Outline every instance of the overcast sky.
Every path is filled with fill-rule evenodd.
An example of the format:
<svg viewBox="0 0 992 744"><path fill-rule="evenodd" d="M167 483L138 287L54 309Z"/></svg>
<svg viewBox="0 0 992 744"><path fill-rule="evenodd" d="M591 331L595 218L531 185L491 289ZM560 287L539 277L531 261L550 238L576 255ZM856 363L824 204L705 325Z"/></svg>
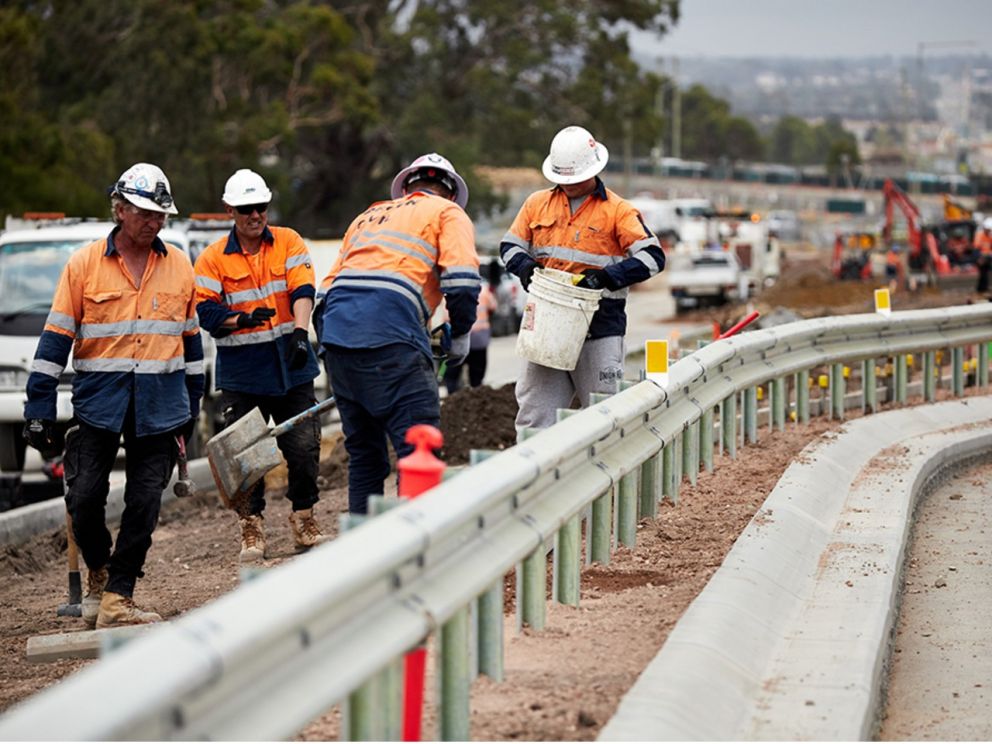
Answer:
<svg viewBox="0 0 992 744"><path fill-rule="evenodd" d="M971 42L967 44L928 46L923 50L926 55L992 53L992 0L680 0L681 18L674 30L659 42L644 38L635 39L637 51L668 56L723 56L746 57L790 56L813 57L857 57L883 55L917 56L920 43Z"/></svg>

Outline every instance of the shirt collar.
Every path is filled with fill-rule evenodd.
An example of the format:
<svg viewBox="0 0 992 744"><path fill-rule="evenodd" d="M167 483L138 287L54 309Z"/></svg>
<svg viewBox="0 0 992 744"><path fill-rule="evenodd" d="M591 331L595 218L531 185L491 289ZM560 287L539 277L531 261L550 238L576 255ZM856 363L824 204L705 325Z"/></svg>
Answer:
<svg viewBox="0 0 992 744"><path fill-rule="evenodd" d="M242 253L243 251L237 238L236 229L232 227L224 250L224 254ZM274 244L274 237L267 224L261 236L264 243Z"/></svg>
<svg viewBox="0 0 992 744"><path fill-rule="evenodd" d="M590 194L604 201L608 200L605 184L597 175L595 178L595 185L594 189ZM552 189L552 191L558 191L564 194L564 192L561 185L555 185Z"/></svg>
<svg viewBox="0 0 992 744"><path fill-rule="evenodd" d="M114 240L115 235L121 230L121 225L116 225L107 237L107 246L104 255L108 257L118 253ZM167 255L168 251L163 241L157 236L153 240L151 247L155 252L163 256Z"/></svg>

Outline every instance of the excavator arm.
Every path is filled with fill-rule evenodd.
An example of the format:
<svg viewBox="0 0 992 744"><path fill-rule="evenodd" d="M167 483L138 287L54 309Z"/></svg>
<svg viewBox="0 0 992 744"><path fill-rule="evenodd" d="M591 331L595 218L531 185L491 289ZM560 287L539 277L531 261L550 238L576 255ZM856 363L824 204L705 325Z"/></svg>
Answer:
<svg viewBox="0 0 992 744"><path fill-rule="evenodd" d="M890 179L886 179L883 186L885 213L885 223L883 229L883 238L886 245L891 245L894 220L894 207L898 206L907 221L909 257L918 259L921 253L928 256L937 274L946 274L950 272L949 260L940 253L937 242L931 231L923 229L919 210L909 197Z"/></svg>

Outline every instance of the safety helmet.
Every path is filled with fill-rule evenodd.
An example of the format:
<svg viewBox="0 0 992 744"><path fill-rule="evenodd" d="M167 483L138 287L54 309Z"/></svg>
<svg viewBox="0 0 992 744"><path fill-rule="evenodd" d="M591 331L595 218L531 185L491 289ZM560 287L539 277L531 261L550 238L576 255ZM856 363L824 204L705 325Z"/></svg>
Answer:
<svg viewBox="0 0 992 744"><path fill-rule="evenodd" d="M437 153L430 153L421 156L416 159L408 166L400 171L393 179L391 189L391 198L396 199L402 197L407 184L416 180L434 180L443 184L452 192L455 202L464 209L467 204L469 193L467 185L448 160Z"/></svg>
<svg viewBox="0 0 992 744"><path fill-rule="evenodd" d="M544 176L553 183L565 185L579 183L595 176L605 168L609 155L607 148L596 141L588 130L578 126L569 126L558 132L552 140L549 156L545 159L542 169Z"/></svg>
<svg viewBox="0 0 992 744"><path fill-rule="evenodd" d="M179 214L172 197L169 181L162 170L156 165L145 163L136 163L126 170L110 189L111 195L116 194L137 207L151 211L173 215Z"/></svg>
<svg viewBox="0 0 992 744"><path fill-rule="evenodd" d="M987 217L989 218L985 218L982 224L983 229L988 231L992 231L992 217Z"/></svg>
<svg viewBox="0 0 992 744"><path fill-rule="evenodd" d="M232 207L255 204L268 203L272 200L272 194L261 175L247 168L238 170L227 180L222 200L226 204Z"/></svg>

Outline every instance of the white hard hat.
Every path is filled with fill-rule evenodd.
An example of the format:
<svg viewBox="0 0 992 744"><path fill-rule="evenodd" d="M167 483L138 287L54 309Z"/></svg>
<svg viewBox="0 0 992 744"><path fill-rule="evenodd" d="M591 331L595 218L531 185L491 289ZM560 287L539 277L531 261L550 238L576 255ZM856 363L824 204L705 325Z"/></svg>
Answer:
<svg viewBox="0 0 992 744"><path fill-rule="evenodd" d="M126 170L111 189L111 194L117 194L132 204L142 209L173 215L178 214L171 193L169 181L162 170L156 165L145 163L136 163Z"/></svg>
<svg viewBox="0 0 992 744"><path fill-rule="evenodd" d="M432 178L440 181L446 185L453 194L455 202L464 209L467 204L469 193L467 185L464 180L455 170L452 164L444 157L436 153L431 153L420 156L408 166L400 171L393 179L391 189L391 198L395 199L403 196L405 186L414 174L428 179Z"/></svg>
<svg viewBox="0 0 992 744"><path fill-rule="evenodd" d="M992 231L992 217L987 217L989 218L985 218L982 224L983 229L987 230Z"/></svg>
<svg viewBox="0 0 992 744"><path fill-rule="evenodd" d="M227 180L222 200L226 204L232 207L265 203L269 203L272 198L272 194L261 175L249 169L239 169Z"/></svg>
<svg viewBox="0 0 992 744"><path fill-rule="evenodd" d="M608 161L609 153L605 146L597 142L588 130L577 126L569 126L558 132L552 141L549 156L545 159L542 170L545 177L553 183L565 185L579 183L595 176L604 169Z"/></svg>

